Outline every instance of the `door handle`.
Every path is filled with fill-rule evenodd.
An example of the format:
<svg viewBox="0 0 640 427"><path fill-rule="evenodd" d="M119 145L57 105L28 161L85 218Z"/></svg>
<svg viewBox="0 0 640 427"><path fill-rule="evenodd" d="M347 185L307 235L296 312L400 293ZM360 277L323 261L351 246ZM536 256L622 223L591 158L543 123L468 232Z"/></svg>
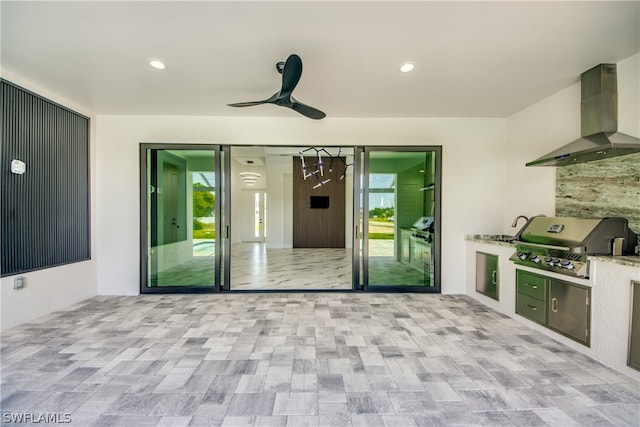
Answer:
<svg viewBox="0 0 640 427"><path fill-rule="evenodd" d="M551 308L554 313L557 312L558 307L557 304L558 303L557 298L553 298L551 302Z"/></svg>
<svg viewBox="0 0 640 427"><path fill-rule="evenodd" d="M491 274L492 280L492 284L496 285L497 283L497 271L495 270L493 270Z"/></svg>

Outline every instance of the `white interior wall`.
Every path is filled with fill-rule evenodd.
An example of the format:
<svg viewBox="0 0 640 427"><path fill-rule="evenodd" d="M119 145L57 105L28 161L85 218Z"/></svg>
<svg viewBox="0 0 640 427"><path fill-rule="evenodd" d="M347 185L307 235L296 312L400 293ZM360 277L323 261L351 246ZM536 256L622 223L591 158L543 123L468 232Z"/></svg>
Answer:
<svg viewBox="0 0 640 427"><path fill-rule="evenodd" d="M292 218L292 197L291 192L286 191L292 184L292 157L273 155L268 155L266 158L267 182L268 193L267 198L267 234L266 241L267 247L276 249L292 247L292 220L287 220L287 218Z"/></svg>
<svg viewBox="0 0 640 427"><path fill-rule="evenodd" d="M348 146L361 145L400 146L443 145L442 254L442 293L464 293L464 273L459 264L459 256L464 250L464 234L478 232L495 233L501 230L504 220L504 196L506 188L507 130L505 119L444 118L414 119L328 119L318 122L298 117L286 118L196 117L174 116L99 116L97 120L97 191L97 238L100 256L98 267L98 294L134 295L139 293L139 142L189 143L209 143L239 145L313 145ZM278 196L270 189L268 212ZM277 229L277 224L270 220L268 239ZM267 180L271 178L267 159ZM549 189L539 188L539 193L543 194ZM117 172L112 165L118 165Z"/></svg>
<svg viewBox="0 0 640 427"><path fill-rule="evenodd" d="M91 198L91 249L92 259L89 260L17 275L0 278L0 329L5 330L47 314L67 307L88 298L95 296L97 292L96 260L98 255L96 250L95 225L96 213L95 197ZM91 116L89 109L20 77L3 70L3 78L26 89L86 116L90 117L90 154L91 194L95 196L96 157L95 152L95 118ZM25 277L25 287L19 290L14 290L13 285L15 277Z"/></svg>

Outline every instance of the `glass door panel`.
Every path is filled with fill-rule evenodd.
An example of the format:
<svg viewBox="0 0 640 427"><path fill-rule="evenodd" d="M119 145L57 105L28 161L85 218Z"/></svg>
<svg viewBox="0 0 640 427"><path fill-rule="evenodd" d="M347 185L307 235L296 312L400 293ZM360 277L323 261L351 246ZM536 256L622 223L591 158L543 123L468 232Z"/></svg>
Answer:
<svg viewBox="0 0 640 427"><path fill-rule="evenodd" d="M220 212L221 202L217 196L220 192L219 155L213 147L201 146L194 148L190 146L141 144L142 180L143 235L141 239L142 249L142 275L141 292L164 292L174 290L189 290L212 291L217 289L220 282L219 272L221 244L218 238L220 231Z"/></svg>
<svg viewBox="0 0 640 427"><path fill-rule="evenodd" d="M365 289L369 290L389 288L400 290L410 290L439 292L438 272L439 244L438 222L439 208L438 174L436 165L439 158L439 148L431 150L366 148L365 152L363 182L362 217L364 231L363 240L363 277Z"/></svg>

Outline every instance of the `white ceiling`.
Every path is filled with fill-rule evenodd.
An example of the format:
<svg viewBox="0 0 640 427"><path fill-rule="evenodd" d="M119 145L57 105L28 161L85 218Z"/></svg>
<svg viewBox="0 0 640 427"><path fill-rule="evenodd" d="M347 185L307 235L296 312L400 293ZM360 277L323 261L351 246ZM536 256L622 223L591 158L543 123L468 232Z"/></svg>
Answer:
<svg viewBox="0 0 640 427"><path fill-rule="evenodd" d="M47 1L1 1L1 63L3 76L17 76L87 107L94 114L158 114L175 115L291 117L298 113L272 105L232 109L227 103L266 99L279 89L281 78L274 66L293 52L301 56L304 66L303 76L293 95L300 101L325 111L329 117L505 117L579 81L580 73L599 63L616 63L640 51L640 1L539 2L325 1L257 1L139 2ZM165 61L167 70L152 70L146 62L154 57ZM405 60L416 63L415 71L404 75L397 70Z"/></svg>

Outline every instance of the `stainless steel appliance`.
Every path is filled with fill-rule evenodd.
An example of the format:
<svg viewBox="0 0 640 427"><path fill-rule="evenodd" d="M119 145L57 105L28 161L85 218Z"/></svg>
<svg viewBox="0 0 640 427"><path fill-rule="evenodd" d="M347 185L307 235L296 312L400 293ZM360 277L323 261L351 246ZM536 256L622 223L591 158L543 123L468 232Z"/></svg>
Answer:
<svg viewBox="0 0 640 427"><path fill-rule="evenodd" d="M496 300L499 300L499 278L498 273L499 257L498 255L481 252L476 252L476 291L489 297Z"/></svg>
<svg viewBox="0 0 640 427"><path fill-rule="evenodd" d="M530 267L554 272L580 278L585 278L589 276L588 255L613 255L614 249L623 255L634 254L638 236L628 228L628 219L617 217L600 218L544 217L531 217L518 234L516 245L516 252L510 258L514 263Z"/></svg>
<svg viewBox="0 0 640 427"><path fill-rule="evenodd" d="M581 74L581 137L566 145L533 161L527 163L527 166L564 166L623 155L640 152L640 139L635 137L618 132L617 68L615 64L601 64Z"/></svg>

